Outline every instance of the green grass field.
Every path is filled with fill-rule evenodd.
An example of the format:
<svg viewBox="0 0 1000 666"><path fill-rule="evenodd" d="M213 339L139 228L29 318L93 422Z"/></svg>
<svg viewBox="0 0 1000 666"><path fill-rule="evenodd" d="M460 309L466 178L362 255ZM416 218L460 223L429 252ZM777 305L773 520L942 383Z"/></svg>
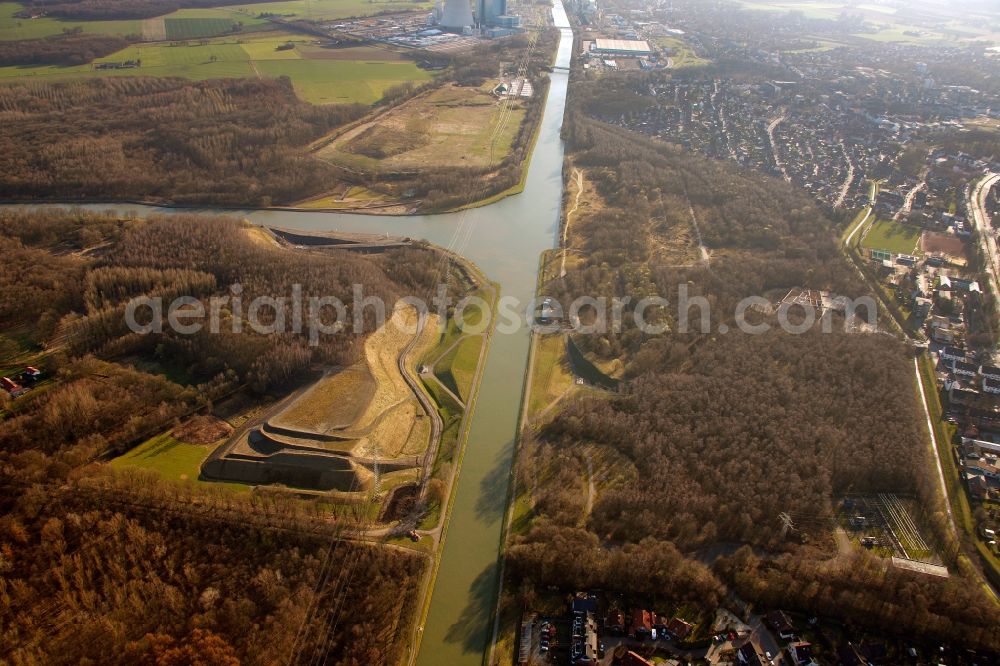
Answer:
<svg viewBox="0 0 1000 666"><path fill-rule="evenodd" d="M535 350L527 416L529 420L574 386L572 374L566 354L566 344L563 334L536 335Z"/></svg>
<svg viewBox="0 0 1000 666"><path fill-rule="evenodd" d="M709 61L698 57L687 42L680 38L663 36L655 39L655 44L663 48L671 49L671 57L672 68L678 69L703 65L708 63Z"/></svg>
<svg viewBox="0 0 1000 666"><path fill-rule="evenodd" d="M11 2L0 2L0 41L39 38L60 34L65 30L80 28L86 33L120 35L140 35L142 31L141 20L97 21L71 21L45 17L34 19L15 18L14 14L22 10L24 6Z"/></svg>
<svg viewBox="0 0 1000 666"><path fill-rule="evenodd" d="M226 18L164 18L166 38L170 40L182 40L212 37L233 32L234 21Z"/></svg>
<svg viewBox="0 0 1000 666"><path fill-rule="evenodd" d="M471 392L473 380L478 363L483 340L482 336L470 336L464 338L439 360L435 367L435 373L443 384L444 384L464 401L468 401Z"/></svg>
<svg viewBox="0 0 1000 666"><path fill-rule="evenodd" d="M856 4L845 2L838 2L799 0L738 0L739 4L746 9L778 13L797 12L810 19L836 20L844 13L861 16L867 24L876 28L877 32L858 32L853 37L882 42L921 44L932 44L936 42L974 39L990 32L987 26L996 15L988 11L972 12L957 12L944 9L935 10L933 19L926 16L922 19L908 12L900 12L897 8L870 3ZM914 25L906 21L921 21L924 25Z"/></svg>
<svg viewBox="0 0 1000 666"><path fill-rule="evenodd" d="M215 445L201 445L185 443L177 440L169 432L154 437L139 445L127 453L111 461L110 465L115 469L134 468L156 471L163 479L181 483L191 482L219 487L224 487L243 492L253 490L251 485L232 483L219 483L199 480L201 464L213 449Z"/></svg>
<svg viewBox="0 0 1000 666"><path fill-rule="evenodd" d="M290 0L290 1L201 9L182 9L150 21L163 20L166 24L166 34L158 39L181 39L206 37L229 32L229 25L233 22L243 23L243 31L251 30L269 23L262 15L273 14L287 18L334 19L370 15L386 11L410 11L428 9L432 6L431 2L347 0ZM60 34L66 29L81 28L88 33L122 35L145 35L148 31L148 23L141 20L77 21L53 18L21 19L13 15L24 8L15 2L0 2L0 40L30 39ZM215 25L216 32L209 31L210 23L192 24L174 24L173 29L170 22L191 19L212 19L229 22ZM147 34L147 39L157 39L155 30L152 37Z"/></svg>
<svg viewBox="0 0 1000 666"><path fill-rule="evenodd" d="M335 19L370 15L390 11L395 12L412 11L432 8L432 2L409 2L397 0L386 1L350 0L287 0L283 1L246 5L235 4L223 8L255 16L266 13L287 17L314 19Z"/></svg>
<svg viewBox="0 0 1000 666"><path fill-rule="evenodd" d="M872 227L862 242L862 247L873 249L881 249L900 254L915 254L922 230L917 227L887 220L878 220Z"/></svg>
<svg viewBox="0 0 1000 666"><path fill-rule="evenodd" d="M430 74L409 61L400 59L397 53L370 46L358 55L365 60L343 59L304 59L301 52L313 48L312 39L280 33L214 38L206 42L174 45L166 43L139 43L94 62L120 62L126 60L141 60L141 68L119 70L95 70L92 65L69 66L0 67L0 80L39 80L50 81L93 76L173 76L196 80L231 77L237 78L290 76L297 95L305 101L316 104L361 102L368 105L378 100L387 88L408 81L422 82L430 79ZM296 45L293 49L277 50L279 46L291 41Z"/></svg>

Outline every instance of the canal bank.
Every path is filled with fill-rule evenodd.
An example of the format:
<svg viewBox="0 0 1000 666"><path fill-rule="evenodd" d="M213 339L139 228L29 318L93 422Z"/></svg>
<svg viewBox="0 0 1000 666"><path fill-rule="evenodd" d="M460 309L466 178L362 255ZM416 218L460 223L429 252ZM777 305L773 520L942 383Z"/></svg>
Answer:
<svg viewBox="0 0 1000 666"><path fill-rule="evenodd" d="M529 345L528 328L522 327L518 332L494 334L481 382L476 411L472 414L467 446L453 495L453 507L424 627L417 662L422 665L480 665L483 661L493 629L492 616L497 593L499 558ZM277 210L221 211L210 209L163 209L146 206L97 204L78 206L87 209L133 211L140 215L199 212L237 214L259 224L290 230L385 234L423 239L456 252L474 262L489 278L501 285L501 293L527 304L534 298L539 255L557 243L562 192L563 145L560 136L565 105L573 37L562 3L557 0L551 12L561 35L539 133L523 192L490 205L448 214L406 217Z"/></svg>

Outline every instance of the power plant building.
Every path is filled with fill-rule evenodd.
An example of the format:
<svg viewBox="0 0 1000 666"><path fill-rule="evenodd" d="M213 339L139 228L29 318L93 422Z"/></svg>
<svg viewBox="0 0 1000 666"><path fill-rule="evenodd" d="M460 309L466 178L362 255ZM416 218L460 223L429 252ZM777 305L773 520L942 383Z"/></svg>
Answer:
<svg viewBox="0 0 1000 666"><path fill-rule="evenodd" d="M507 14L507 0L477 0L477 18L481 25L498 25L498 18Z"/></svg>
<svg viewBox="0 0 1000 666"><path fill-rule="evenodd" d="M473 25L474 21L471 6L469 0L446 0L441 13L440 26L452 30L463 30Z"/></svg>

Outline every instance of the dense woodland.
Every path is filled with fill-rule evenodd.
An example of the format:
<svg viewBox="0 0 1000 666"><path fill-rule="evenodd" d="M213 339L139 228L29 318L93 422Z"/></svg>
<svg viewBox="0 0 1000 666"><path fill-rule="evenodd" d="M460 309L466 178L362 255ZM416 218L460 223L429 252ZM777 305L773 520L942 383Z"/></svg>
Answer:
<svg viewBox="0 0 1000 666"><path fill-rule="evenodd" d="M0 41L0 66L58 65L78 65L88 63L96 58L109 55L128 46L131 40L117 36L87 34L78 29L61 35L35 39Z"/></svg>
<svg viewBox="0 0 1000 666"><path fill-rule="evenodd" d="M251 205L267 205L300 199L331 186L331 172L304 152L304 146L328 131L365 113L364 105L314 106L298 101L288 79L186 81L180 79L127 77L44 84L16 84L0 87L0 197L11 199L121 199Z"/></svg>
<svg viewBox="0 0 1000 666"><path fill-rule="evenodd" d="M304 661L325 654L324 663L351 665L397 662L407 645L399 623L411 617L424 558L399 551L341 541L331 550L328 534L312 533L306 520L288 506L261 506L220 496L200 497L198 507L149 475L110 480L99 471L74 472L74 478L59 479L49 470L48 484L16 485L7 475L12 460L2 463L3 513L0 524L0 659L13 664L209 664L218 665L291 663L293 653ZM343 584L343 598L331 596ZM329 611L338 599L342 612Z"/></svg>
<svg viewBox="0 0 1000 666"><path fill-rule="evenodd" d="M304 334L260 335L244 326L244 333L185 337L171 333L139 335L122 330L123 303L132 297L190 295L204 300L240 283L246 301L258 295L290 296L293 284L303 284L303 295L338 296L350 307L354 283L391 304L399 294L429 293L440 264L435 252L417 247L375 256L297 251L275 244L235 219L186 215L140 219L86 212L7 212L0 213L0 364L18 369L29 357L48 374L47 382L12 402L4 391L0 409L0 660L14 663L269 664L326 655L324 663L355 665L398 662L403 656L425 558L402 551L342 541L341 532L360 516L316 517L325 509L277 494L247 493L162 481L153 473L113 469L100 462L211 408L216 397L240 390L250 405L259 391L282 395L289 380L306 375L316 364L349 362L359 353L364 336L348 332L322 337L317 347L307 346ZM224 321L246 316L226 306ZM371 309L365 311L366 332L374 325Z"/></svg>
<svg viewBox="0 0 1000 666"><path fill-rule="evenodd" d="M37 342L50 343L72 357L94 354L107 359L139 354L182 369L192 380L243 383L260 392L284 383L315 363L347 363L359 355L364 334L375 325L373 308L363 312L365 331L356 336L352 330L319 336L318 345L310 346L305 325L299 333L292 331L291 303L284 303L286 332L275 335L256 333L249 325L233 326L233 318L247 317L247 306L236 312L232 301L221 307L219 333L206 330L193 335L177 335L167 326L161 334L138 335L127 328L124 313L128 301L138 296L161 297L166 305L180 295L201 299L208 313L211 297L233 296L232 285L239 285L241 302L248 304L258 296L291 299L294 285L301 285L302 298L336 296L346 305L348 321L353 321L353 284L363 285L363 296L381 297L388 304L404 293L429 293L438 265L433 252L416 247L372 258L339 252L337 256L295 252L250 235L248 225L234 219L181 215L122 220L104 214L0 213L0 236L10 259L0 271L0 315L5 326L30 325L30 333ZM263 309L264 324L274 321L273 307ZM67 252L75 245L89 248L83 252ZM333 323L327 311L323 321Z"/></svg>
<svg viewBox="0 0 1000 666"><path fill-rule="evenodd" d="M629 294L635 300L654 293L677 303L679 285L687 285L690 297L703 296L710 302L713 331L723 321L731 326L737 303L746 296L766 296L795 287L823 289L855 297L866 293L856 274L841 258L827 219L808 195L775 179L755 178L724 164L686 153L681 147L641 139L624 130L589 119L573 105L569 110L563 134L573 149L573 165L584 170L602 199L602 209L577 220L579 235L576 244L585 262L548 287L550 294L568 303L579 294L614 296ZM576 342L583 350L603 361L618 360L627 366L644 367L639 354L647 340L626 320L624 333L579 336ZM711 255L710 267L699 262L689 207L695 212L702 241ZM690 237L683 252L670 247L675 237ZM589 88L580 85L574 95L583 96ZM655 337L654 345L665 341ZM676 331L676 321L668 321Z"/></svg>
<svg viewBox="0 0 1000 666"><path fill-rule="evenodd" d="M839 619L876 632L1000 649L1000 611L962 577L945 580L894 569L867 552L839 558L832 540L835 502L847 493L891 492L915 496L928 511L928 526L952 565L957 550L945 525L914 395L911 352L890 336L811 331L798 336L781 331L766 312L757 317L774 326L766 335L747 335L731 327L737 301L748 295L766 296L773 303L794 287L824 289L857 298L866 290L837 250L834 223L803 193L781 181L740 171L587 118L593 99L607 97L599 85L575 84L564 128L570 160L594 185L601 204L575 219L571 242L580 252L565 278L553 280L545 290L566 302L579 295L664 295L676 304L678 284L711 304L711 332L676 333L676 308L663 316L675 332L647 337L626 319L622 332L575 336L576 343L596 364L618 363L626 380L618 393L565 400L545 424L525 438L519 459L518 486L530 495L535 518L510 544L512 572L522 597L537 585L618 590L635 599L683 604L700 597L707 612L726 588L765 608L785 607ZM780 512L789 512L804 528L808 543L781 538ZM699 262L689 208L695 213L711 263ZM596 498L589 508L586 482L592 472L598 481ZM710 570L697 563L734 551ZM643 586L635 568L658 584ZM720 322L731 325L730 333L717 333ZM688 248L678 248L675 238L687 238Z"/></svg>

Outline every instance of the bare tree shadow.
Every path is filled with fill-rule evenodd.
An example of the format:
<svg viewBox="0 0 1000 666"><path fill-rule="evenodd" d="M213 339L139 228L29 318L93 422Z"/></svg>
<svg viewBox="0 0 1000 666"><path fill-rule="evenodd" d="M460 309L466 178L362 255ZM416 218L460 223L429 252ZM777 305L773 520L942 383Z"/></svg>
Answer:
<svg viewBox="0 0 1000 666"><path fill-rule="evenodd" d="M505 514L508 492L510 488L510 476L513 458L514 442L512 438L506 442L497 453L492 467L480 483L480 491L476 501L475 509L477 518L482 521L487 522L502 520Z"/></svg>
<svg viewBox="0 0 1000 666"><path fill-rule="evenodd" d="M492 615L497 592L498 566L497 562L493 562L476 576L470 587L468 603L460 615L460 619L451 626L446 633L445 640L450 643L460 643L466 652L483 654L491 634Z"/></svg>

